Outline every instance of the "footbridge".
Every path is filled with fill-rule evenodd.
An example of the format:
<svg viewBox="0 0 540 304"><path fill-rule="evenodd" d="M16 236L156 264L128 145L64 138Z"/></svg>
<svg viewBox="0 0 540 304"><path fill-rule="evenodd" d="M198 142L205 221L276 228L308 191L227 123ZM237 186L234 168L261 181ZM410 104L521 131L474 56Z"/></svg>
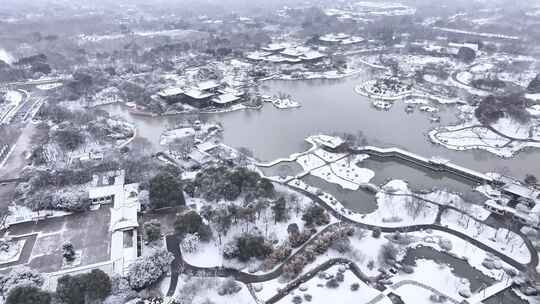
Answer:
<svg viewBox="0 0 540 304"><path fill-rule="evenodd" d="M465 303L470 304L483 304L483 300L484 301L512 287L514 281L509 278L507 278L490 286L485 288L474 294L470 298L465 301Z"/></svg>

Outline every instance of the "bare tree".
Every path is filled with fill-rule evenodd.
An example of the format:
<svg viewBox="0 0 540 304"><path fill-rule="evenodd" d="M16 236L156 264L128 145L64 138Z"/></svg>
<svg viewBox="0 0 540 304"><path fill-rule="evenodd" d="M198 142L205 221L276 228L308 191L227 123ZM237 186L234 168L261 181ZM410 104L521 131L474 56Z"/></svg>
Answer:
<svg viewBox="0 0 540 304"><path fill-rule="evenodd" d="M194 142L194 138L191 136L187 136L189 137L176 138L169 144L169 148L170 150L179 152L182 158L186 159L191 152L193 151L195 143Z"/></svg>

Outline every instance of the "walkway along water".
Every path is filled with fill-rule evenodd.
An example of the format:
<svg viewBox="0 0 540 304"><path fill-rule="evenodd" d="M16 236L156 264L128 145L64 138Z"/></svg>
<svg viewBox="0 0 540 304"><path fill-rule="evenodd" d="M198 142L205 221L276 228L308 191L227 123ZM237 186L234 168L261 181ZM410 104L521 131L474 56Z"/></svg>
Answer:
<svg viewBox="0 0 540 304"><path fill-rule="evenodd" d="M176 289L178 278L181 273L185 273L193 275L212 275L220 277L232 277L237 280L246 284L250 283L263 282L278 278L283 272L283 267L287 262L302 252L305 247L310 244L322 233L331 229L340 223L335 223L320 231L307 242L301 246L299 250L294 254L290 256L273 271L262 275L258 275L242 272L236 269L223 267L199 267L189 264L183 259L180 247L181 238L177 235L170 235L166 237L166 243L168 251L174 255L174 259L171 265L171 278L167 296L172 296ZM442 231L454 235L499 258L508 264L522 271L529 269L535 269L538 264L538 255L531 242L527 238L523 238L531 256L531 261L527 264L522 264L469 236L446 227L435 224L419 225L415 225L400 227L382 227L356 222L346 218L326 204L322 199L315 195L306 191L288 186L295 191L297 191L306 196L323 207L343 222L347 223L360 228L372 230L379 230L386 233L401 232L410 232L421 231L429 229ZM340 262L349 264L358 269L357 276L365 282L369 282L369 278L361 272L359 267L353 262L349 260L343 259ZM445 209L441 208L439 212Z"/></svg>

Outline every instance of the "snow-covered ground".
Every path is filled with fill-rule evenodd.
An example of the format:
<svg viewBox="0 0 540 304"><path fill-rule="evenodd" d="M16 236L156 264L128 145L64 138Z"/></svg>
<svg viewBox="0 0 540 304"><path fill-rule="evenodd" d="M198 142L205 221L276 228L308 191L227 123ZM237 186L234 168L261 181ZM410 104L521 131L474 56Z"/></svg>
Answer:
<svg viewBox="0 0 540 304"><path fill-rule="evenodd" d="M399 180L392 180L382 187L382 191L379 191L376 195L378 209L372 213L366 215L361 221L367 224L389 227L398 227L419 224L431 224L435 222L438 209L436 205L432 204L416 199L410 195L412 194L406 182Z"/></svg>
<svg viewBox="0 0 540 304"><path fill-rule="evenodd" d="M300 286L300 288L294 290L278 302L284 304L293 303L293 298L300 295L302 298L306 295L311 295L313 303L331 303L333 302L342 304L367 303L382 293L358 279L350 270L341 268L344 270L343 274L344 278L343 282L340 282L338 288L330 288L325 285L328 281L328 279L316 276ZM324 272L330 276L335 277L339 271L340 266L334 266ZM390 299L385 297L378 302L380 304L389 304L391 303ZM358 290L354 291L351 290L351 284L358 284Z"/></svg>
<svg viewBox="0 0 540 304"><path fill-rule="evenodd" d="M52 83L48 84L44 84L35 86L40 90L45 90L43 91L50 90L51 90L59 87L63 85L62 83Z"/></svg>
<svg viewBox="0 0 540 304"><path fill-rule="evenodd" d="M505 270L514 268L513 267L483 250L468 242L456 236L442 231L435 230L433 231L408 233L407 235L416 239L417 240L408 246L411 247L415 247L420 246L429 247L441 252L447 253L461 259L466 260L470 266L480 271L485 275L498 280L505 276ZM487 261L492 261L494 266L493 268L487 268L484 263Z"/></svg>
<svg viewBox="0 0 540 304"><path fill-rule="evenodd" d="M0 49L0 60L6 62L4 63L10 64L14 62L15 58L8 52L5 49L1 48Z"/></svg>
<svg viewBox="0 0 540 304"><path fill-rule="evenodd" d="M432 260L420 259L416 261L415 271L411 274L400 274L399 278L395 278L394 281L396 283L403 280L409 280L421 283L431 287L448 296L459 301L462 301L466 299L459 294L460 290L470 290L470 284L468 280L460 278L453 274L451 268L446 265L438 264ZM418 303L417 301L407 303Z"/></svg>
<svg viewBox="0 0 540 304"><path fill-rule="evenodd" d="M189 125L184 126L174 129L165 131L161 134L160 143L162 145L167 145L172 143L176 139L181 139L194 136L200 139L203 139L213 131L218 131L222 129L219 125L210 123L202 123L198 129L193 126Z"/></svg>
<svg viewBox="0 0 540 304"><path fill-rule="evenodd" d="M479 220L485 220L491 213L487 210L481 206L468 202L464 201L462 197L457 194L453 193L443 190L437 190L427 194L419 195L423 198L434 202L440 205L447 205L452 206L470 215Z"/></svg>
<svg viewBox="0 0 540 304"><path fill-rule="evenodd" d="M200 242L197 250L193 252L183 252L183 256L187 262L193 265L203 267L226 266L248 270L252 272L263 273L269 271L262 268L263 261L259 260L254 260L244 263L237 260L227 260L223 258L223 252L225 245L235 237L244 233L248 232L256 234L262 234L267 239L273 240L276 247L288 241L288 224L296 223L301 231L305 225L302 219L303 211L314 203L308 198L282 185L275 184L276 189L280 195L287 196L296 195L298 199L295 204L288 204L288 210L289 218L284 223L274 223L273 211L269 208L265 209L251 224L244 221L240 221L236 224L231 225L226 234L221 236L221 243L217 237L209 242ZM205 205L220 206L228 206L232 204L242 206L244 202L241 200L230 202L221 201L216 203L207 202L201 199L188 198L186 205L190 206L194 205L199 212ZM219 235L212 223L209 223L214 236ZM330 223L336 222L335 218L330 215Z"/></svg>
<svg viewBox="0 0 540 304"><path fill-rule="evenodd" d="M344 217L356 222L385 227L401 227L418 224L434 224L438 210L438 206L414 198L410 196L411 192L404 181L396 180L390 181L387 185L383 186L383 190L379 191L376 196L378 207L375 211L369 214L361 214L353 212L346 208L330 194L322 192L321 190L306 184L302 180L294 179L287 184L297 188L302 189L317 195L330 207L341 214Z"/></svg>
<svg viewBox="0 0 540 304"><path fill-rule="evenodd" d="M6 250L0 250L0 264L3 264L18 261L22 252L22 250L26 241L25 239L17 239L19 240L10 241L9 244L9 248Z"/></svg>
<svg viewBox="0 0 540 304"><path fill-rule="evenodd" d="M177 299L181 303L188 303L197 304L212 303L235 304L254 304L255 302L248 289L243 283L237 282L238 286L242 288L237 293L224 295L221 295L217 292L227 279L215 277L196 277L181 275L179 278L178 284L173 299Z"/></svg>
<svg viewBox="0 0 540 304"><path fill-rule="evenodd" d="M540 147L540 142L521 140L523 141L513 141L496 133L485 127L479 125L477 121L473 119L469 121L458 125L439 128L430 131L429 136L432 142L442 145L449 149L456 150L464 150L479 149L487 151L502 157L511 157L521 150L530 147ZM525 125L517 123L514 120L503 118L492 126L502 134L520 139L525 139L540 140L540 129L534 125Z"/></svg>
<svg viewBox="0 0 540 304"><path fill-rule="evenodd" d="M490 247L512 258L518 262L524 264L528 263L531 258L530 253L523 239L518 234L503 228L496 229L492 227L477 221L471 217L453 210L445 210L441 218L441 224L457 231L461 232L478 240Z"/></svg>
<svg viewBox="0 0 540 304"><path fill-rule="evenodd" d="M411 303L418 304L432 304L434 303L430 297L433 297L433 292L420 286L412 284L405 284L400 286L394 290L394 294L395 293L400 296L401 299L407 304Z"/></svg>

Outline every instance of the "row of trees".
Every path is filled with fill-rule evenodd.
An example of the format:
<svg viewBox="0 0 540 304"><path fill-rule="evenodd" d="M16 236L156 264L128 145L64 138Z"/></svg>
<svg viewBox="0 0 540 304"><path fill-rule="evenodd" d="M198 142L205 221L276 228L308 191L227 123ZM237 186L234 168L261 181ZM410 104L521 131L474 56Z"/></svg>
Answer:
<svg viewBox="0 0 540 304"><path fill-rule="evenodd" d="M79 274L74 276L66 275L59 278L55 294L40 290L45 281L42 275L31 269L24 267L18 267L13 269L7 274L0 276L0 292L5 299L5 304L50 304L52 299L58 299L61 303L68 304L81 304L102 302L111 292L111 281L108 275L101 270L95 269L89 273Z"/></svg>

